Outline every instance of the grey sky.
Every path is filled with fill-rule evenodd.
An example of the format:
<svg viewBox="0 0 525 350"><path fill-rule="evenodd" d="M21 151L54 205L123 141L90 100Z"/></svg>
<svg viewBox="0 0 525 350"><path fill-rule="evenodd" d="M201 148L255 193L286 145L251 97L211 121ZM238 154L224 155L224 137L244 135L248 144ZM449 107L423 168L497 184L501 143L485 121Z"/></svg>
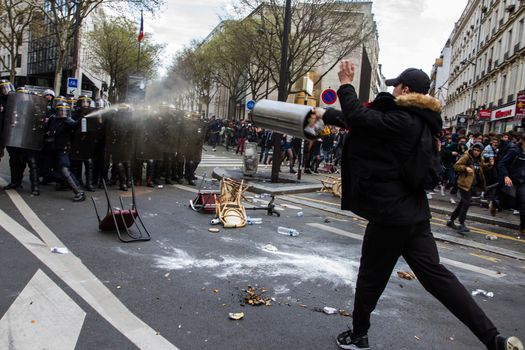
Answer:
<svg viewBox="0 0 525 350"><path fill-rule="evenodd" d="M452 30L454 24L459 18L468 0L375 0L373 6L374 17L378 24L380 53L379 63L383 65L383 72L387 78L397 76L405 67L417 67L429 72L434 61L439 55ZM203 39L219 22L219 15L224 14L226 6L232 1L228 0L167 0L166 5L155 17L145 16L145 30L153 35L156 41L168 44L162 64L167 66L176 52L193 39Z"/></svg>

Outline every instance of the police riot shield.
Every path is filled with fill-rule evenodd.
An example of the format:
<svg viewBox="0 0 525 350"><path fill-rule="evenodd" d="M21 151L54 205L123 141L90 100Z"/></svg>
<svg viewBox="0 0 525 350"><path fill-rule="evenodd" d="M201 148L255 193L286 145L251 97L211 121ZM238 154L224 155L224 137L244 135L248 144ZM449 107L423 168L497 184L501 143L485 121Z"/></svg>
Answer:
<svg viewBox="0 0 525 350"><path fill-rule="evenodd" d="M75 130L73 136L70 157L75 160L84 160L93 159L95 151L104 127L102 117L100 114L88 114L88 117L82 117L78 126Z"/></svg>
<svg viewBox="0 0 525 350"><path fill-rule="evenodd" d="M136 120L136 124L137 130L136 139L135 158L139 160L163 160L163 147L164 149L163 141L165 138L165 131L163 128L163 118L159 113L146 110L143 110L138 113Z"/></svg>
<svg viewBox="0 0 525 350"><path fill-rule="evenodd" d="M113 112L104 114L105 118L107 116L105 124L106 126L106 158L114 163L131 161L134 149L134 134L133 111L131 107L127 105L116 108Z"/></svg>
<svg viewBox="0 0 525 350"><path fill-rule="evenodd" d="M3 137L5 146L37 151L42 150L45 131L45 120L47 108L47 103L44 97L23 93L11 93L8 98L4 119Z"/></svg>

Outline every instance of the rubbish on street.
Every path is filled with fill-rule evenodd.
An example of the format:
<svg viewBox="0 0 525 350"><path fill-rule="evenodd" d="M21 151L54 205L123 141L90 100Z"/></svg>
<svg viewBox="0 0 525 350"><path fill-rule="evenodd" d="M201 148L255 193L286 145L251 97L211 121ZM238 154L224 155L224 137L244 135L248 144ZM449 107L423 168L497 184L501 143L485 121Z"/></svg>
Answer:
<svg viewBox="0 0 525 350"><path fill-rule="evenodd" d="M163 189L163 185L158 185L157 188L159 189Z"/></svg>
<svg viewBox="0 0 525 350"><path fill-rule="evenodd" d="M494 293L492 292L488 292L484 290L480 289L476 289L478 290L472 291L472 296L475 296L480 294L486 297L490 298L494 297Z"/></svg>
<svg viewBox="0 0 525 350"><path fill-rule="evenodd" d="M170 275L169 271L168 273L165 274L164 277L168 278Z"/></svg>
<svg viewBox="0 0 525 350"><path fill-rule="evenodd" d="M487 240L493 241L498 239L498 237L494 235L486 235L485 239L486 237L486 241Z"/></svg>
<svg viewBox="0 0 525 350"><path fill-rule="evenodd" d="M261 288L249 286L247 288L242 290L241 293L242 302L249 305L254 306L259 306L263 305L267 306L271 306L271 298L263 295L268 291L266 288Z"/></svg>
<svg viewBox="0 0 525 350"><path fill-rule="evenodd" d="M51 250L52 253L63 254L68 254L69 252L67 248L63 247L52 247Z"/></svg>
<svg viewBox="0 0 525 350"><path fill-rule="evenodd" d="M330 219L329 218L325 218L324 221L326 223L330 223Z"/></svg>
<svg viewBox="0 0 525 350"><path fill-rule="evenodd" d="M262 247L263 250L269 252L277 252L278 250L278 248L270 244L268 244Z"/></svg>
<svg viewBox="0 0 525 350"><path fill-rule="evenodd" d="M214 289L213 292L215 293L219 293L219 289Z"/></svg>
<svg viewBox="0 0 525 350"><path fill-rule="evenodd" d="M247 220L248 225L258 225L262 224L262 218L256 218L248 217Z"/></svg>
<svg viewBox="0 0 525 350"><path fill-rule="evenodd" d="M208 231L213 233L217 233L220 232L220 229L216 228L209 228Z"/></svg>
<svg viewBox="0 0 525 350"><path fill-rule="evenodd" d="M121 289L121 286L119 285L116 286L117 289Z"/></svg>
<svg viewBox="0 0 525 350"><path fill-rule="evenodd" d="M421 339L417 336L414 336L415 339L419 341Z"/></svg>
<svg viewBox="0 0 525 350"><path fill-rule="evenodd" d="M299 232L296 230L292 228L288 228L280 226L278 228L278 233L284 235L288 236L295 237L299 235Z"/></svg>
<svg viewBox="0 0 525 350"><path fill-rule="evenodd" d="M212 219L210 223L211 225L215 225L220 224L220 220L219 218L216 218Z"/></svg>
<svg viewBox="0 0 525 350"><path fill-rule="evenodd" d="M410 271L411 272L407 272L399 271L397 273L398 277L407 280L412 280L416 279L416 277L414 273Z"/></svg>
<svg viewBox="0 0 525 350"><path fill-rule="evenodd" d="M323 312L330 315L333 314L337 314L338 312L338 310L334 308L330 307L324 307L323 310Z"/></svg>
<svg viewBox="0 0 525 350"><path fill-rule="evenodd" d="M238 312L240 313L229 313L229 318L232 320L240 320L244 317L244 313L242 312Z"/></svg>
<svg viewBox="0 0 525 350"><path fill-rule="evenodd" d="M305 214L301 211L297 212L296 216L297 214L297 217L303 217L304 215Z"/></svg>

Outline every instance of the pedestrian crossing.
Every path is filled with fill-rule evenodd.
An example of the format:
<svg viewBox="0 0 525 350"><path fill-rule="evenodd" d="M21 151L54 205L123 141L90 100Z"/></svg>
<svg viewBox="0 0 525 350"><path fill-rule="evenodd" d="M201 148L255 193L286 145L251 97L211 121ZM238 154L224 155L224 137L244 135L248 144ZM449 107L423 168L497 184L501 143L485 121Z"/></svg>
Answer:
<svg viewBox="0 0 525 350"><path fill-rule="evenodd" d="M243 158L239 156L232 156L230 157L226 156L222 156L210 154L203 154L201 162L199 165L201 167L213 167L236 168L241 168L243 165ZM259 164L259 167L269 167L270 165Z"/></svg>

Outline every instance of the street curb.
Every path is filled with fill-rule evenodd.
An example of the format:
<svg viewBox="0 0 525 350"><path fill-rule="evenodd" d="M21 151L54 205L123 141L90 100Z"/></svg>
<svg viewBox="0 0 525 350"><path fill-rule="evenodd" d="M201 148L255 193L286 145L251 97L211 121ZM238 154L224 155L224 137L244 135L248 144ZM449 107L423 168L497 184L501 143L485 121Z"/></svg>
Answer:
<svg viewBox="0 0 525 350"><path fill-rule="evenodd" d="M437 233L433 233L436 240L464 246L496 254L523 261L525 261L525 254L502 248L490 246L489 245L459 238ZM313 203L303 200L287 196L280 196L279 199L296 204L322 210L334 214L354 218L361 218L354 213L347 211L345 211L317 203Z"/></svg>
<svg viewBox="0 0 525 350"><path fill-rule="evenodd" d="M266 193L273 195L279 195L294 194L314 192L318 191L322 189L322 184L303 184L285 185L273 184L269 183L263 185L255 183L246 182L249 186L247 191L252 192L257 194ZM214 168L212 172L212 177L220 181L223 176L228 176L227 169L219 168ZM224 171L223 175L219 174L219 169Z"/></svg>
<svg viewBox="0 0 525 350"><path fill-rule="evenodd" d="M478 222L488 224L495 225L508 228L515 230L519 230L519 224L515 224L504 220L500 220L493 217L486 216L478 214L472 213L467 213L467 219ZM430 210L433 212L446 215L451 215L453 211L447 208L442 207L433 205L430 205Z"/></svg>

